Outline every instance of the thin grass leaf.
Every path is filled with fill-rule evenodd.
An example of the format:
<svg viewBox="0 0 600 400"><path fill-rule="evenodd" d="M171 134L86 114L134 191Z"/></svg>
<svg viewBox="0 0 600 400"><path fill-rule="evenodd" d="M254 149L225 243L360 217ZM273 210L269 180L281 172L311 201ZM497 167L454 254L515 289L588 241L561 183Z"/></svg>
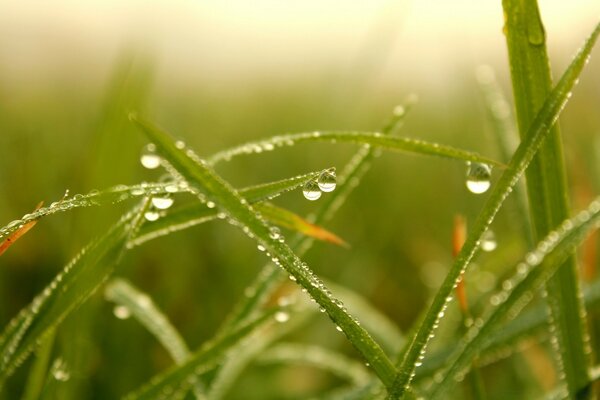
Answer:
<svg viewBox="0 0 600 400"><path fill-rule="evenodd" d="M155 221L145 223L140 229L137 235L130 243L133 246L139 245L153 239L216 219L220 216L218 210L203 203L193 203L174 210L170 210L167 214ZM266 200L273 199L283 194L297 189L303 186L306 182L316 179L322 171L309 173L286 179L245 188L239 190L240 195L243 197L251 204L257 203Z"/></svg>
<svg viewBox="0 0 600 400"><path fill-rule="evenodd" d="M550 92L552 85L550 65L546 49L545 32L536 0L527 2L504 0L503 5L505 20L506 37L518 124L522 138L529 135L529 128L536 113ZM578 269L574 255L565 260L565 264L549 282L546 289L549 294L547 298L552 317L551 323L554 328L557 341L555 349L558 354L558 368L566 380L571 396L576 396L587 383L587 369L591 362L588 349L589 341L584 308L580 300ZM526 172L529 202L529 209L536 239L540 239L553 229L563 220L569 217L569 200L561 137L558 124L551 128L547 138ZM589 394L580 398L589 398Z"/></svg>
<svg viewBox="0 0 600 400"><path fill-rule="evenodd" d="M281 312L280 308L267 311L261 316L242 326L232 330L227 334L219 336L213 341L204 345L201 349L191 355L184 363L174 366L165 372L155 377L148 383L143 386L139 389L125 396L125 400L164 399L168 399L178 395L178 393L187 391L197 376L208 370L223 358L229 350L254 331L269 322L273 321L273 315L277 312Z"/></svg>
<svg viewBox="0 0 600 400"><path fill-rule="evenodd" d="M424 351L427 344L431 338L444 310L451 298L451 294L461 275L465 270L478 248L479 241L529 164L552 126L569 99L571 91L584 67L600 31L600 23L575 57L537 115L526 136L514 154L507 168L498 180L471 229L464 246L454 262L419 326L418 330L409 342L407 349L403 352L398 375L395 380L391 397L395 398L400 397L406 392L416 367L415 364Z"/></svg>
<svg viewBox="0 0 600 400"><path fill-rule="evenodd" d="M199 197L212 201L226 213L233 223L239 224L246 234L252 237L271 254L276 263L285 268L318 304L325 309L332 320L346 335L353 345L371 365L374 371L386 385L391 385L395 372L393 365L380 347L371 337L345 309L340 301L334 298L331 293L314 273L299 259L285 242L273 237L271 229L261 217L228 183L223 180L202 160L193 151L178 148L168 135L149 123L134 116L133 118L151 141L155 143L159 151L185 178L198 193Z"/></svg>
<svg viewBox="0 0 600 400"><path fill-rule="evenodd" d="M505 165L492 159L470 152L448 146L416 139L389 136L381 132L337 132L317 132L286 134L248 143L217 153L208 159L208 165L214 165L221 161L227 161L236 156L244 154L249 154L272 150L286 146L292 146L304 142L311 142L350 143L368 145L384 150L410 153L476 162L502 167Z"/></svg>
<svg viewBox="0 0 600 400"><path fill-rule="evenodd" d="M317 225L311 223L291 211L276 206L270 203L265 202L256 205L255 208L263 217L271 223L303 234L319 240L345 247L350 247L343 239L331 232Z"/></svg>
<svg viewBox="0 0 600 400"><path fill-rule="evenodd" d="M55 332L52 332L45 338L35 353L36 360L30 370L22 400L39 400L44 387L48 373L48 369L52 352L54 346Z"/></svg>
<svg viewBox="0 0 600 400"><path fill-rule="evenodd" d="M143 210L150 202L145 202L143 206L137 207L123 216L119 222L100 238L95 240L70 262L37 297L10 322L0 338L0 384L4 381L26 358L64 319L67 315L86 300L103 282L112 271L114 266L119 260L129 237L139 225Z"/></svg>
<svg viewBox="0 0 600 400"><path fill-rule="evenodd" d="M105 298L126 309L147 330L155 337L168 352L173 359L178 364L182 364L186 359L190 357L190 352L185 342L179 333L164 314L157 307L149 296L133 286L131 283L123 279L113 279L106 286L104 292ZM200 382L196 380L193 385L195 395L197 399L204 399L204 389Z"/></svg>
<svg viewBox="0 0 600 400"><path fill-rule="evenodd" d="M9 234L6 238L0 245L0 256L13 244L21 237L29 231L38 222L35 220L20 224L16 230ZM42 206L44 202L40 202L35 210L39 210Z"/></svg>
<svg viewBox="0 0 600 400"><path fill-rule="evenodd" d="M444 397L456 381L461 380L475 358L483 349L503 321L514 318L527 303L533 298L533 294L545 284L556 272L562 264L593 229L597 229L600 224L600 197L591 203L589 207L570 220L565 221L538 244L536 250L528 254L516 268L517 274L502 285L505 289L491 297L491 303L494 307L485 316L482 323L473 325L456 347L449 367L443 372L443 380L434 386L428 398L433 400Z"/></svg>
<svg viewBox="0 0 600 400"><path fill-rule="evenodd" d="M562 385L547 396L544 397L545 400L566 400L570 398L568 392L568 388ZM590 368L588 375L589 377L589 386L595 382L600 381L600 364Z"/></svg>
<svg viewBox="0 0 600 400"><path fill-rule="evenodd" d="M76 194L70 198L66 198L52 203L47 207L41 207L30 213L26 214L19 219L11 222L0 229L0 240L3 239L26 226L46 216L61 212L72 210L78 208L114 204L133 199L140 199L144 197L165 194L180 193L187 192L187 187L184 182L171 182L169 183L143 183L135 185L118 185L100 192L101 191L94 190L87 194Z"/></svg>
<svg viewBox="0 0 600 400"><path fill-rule="evenodd" d="M280 343L270 348L260 356L257 360L260 364L282 364L286 365L295 364L311 366L317 368L327 371L340 378L347 380L356 385L365 384L370 376L363 363L361 363L349 358L342 354L325 348L320 346L294 343Z"/></svg>

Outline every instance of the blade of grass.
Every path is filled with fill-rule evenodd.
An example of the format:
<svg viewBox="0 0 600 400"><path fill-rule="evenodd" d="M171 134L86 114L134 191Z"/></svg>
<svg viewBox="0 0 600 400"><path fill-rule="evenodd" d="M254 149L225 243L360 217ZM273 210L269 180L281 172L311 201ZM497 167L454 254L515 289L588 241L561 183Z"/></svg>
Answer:
<svg viewBox="0 0 600 400"><path fill-rule="evenodd" d="M119 222L100 238L91 242L75 259L71 261L38 296L9 323L0 338L0 385L26 358L64 319L67 315L86 300L103 282L112 271L114 266L119 260L129 236L135 231L141 222L143 211L150 202L146 201L143 205L124 215Z"/></svg>
<svg viewBox="0 0 600 400"><path fill-rule="evenodd" d="M356 385L364 384L368 380L369 374L363 364L347 357L340 353L325 348L320 346L292 343L280 343L266 350L257 360L261 364L285 364L283 365L297 364L311 366L327 371L340 378L347 380Z"/></svg>
<svg viewBox="0 0 600 400"><path fill-rule="evenodd" d="M6 238L0 245L0 256L15 242L22 236L28 232L38 222L35 220L20 224L10 235L9 234ZM35 210L39 210L42 206L44 202L40 202Z"/></svg>
<svg viewBox="0 0 600 400"><path fill-rule="evenodd" d="M350 143L368 145L389 151L404 152L455 159L466 161L477 162L503 167L504 164L489 158L470 152L448 146L416 139L390 136L380 132L316 132L289 134L280 135L254 142L247 143L215 154L207 161L209 165L214 165L219 162L240 155L272 150L285 146L292 146L304 142L323 141L333 143Z"/></svg>
<svg viewBox="0 0 600 400"><path fill-rule="evenodd" d="M458 380L460 381L472 363L475 357L479 354L502 321L514 318L527 303L533 298L533 294L545 284L560 268L562 264L593 229L597 229L600 222L600 197L591 203L589 207L570 220L564 221L557 230L553 231L539 243L536 250L528 254L522 262L516 267L516 276L505 282L503 290L491 298L492 307L484 318L482 324L475 324L458 343L451 359L450 366L444 371L442 381L434 386L428 397L433 400L446 396L452 385ZM588 387L589 381L584 385Z"/></svg>
<svg viewBox="0 0 600 400"><path fill-rule="evenodd" d="M538 8L537 1L503 0L506 36L518 123L522 139L526 139L531 133L529 129L536 114L551 91L552 83L549 60L546 50L544 29ZM591 361L588 348L589 336L585 321L585 311L581 303L578 273L575 259L574 255L566 260L564 265L548 283L547 288L548 295L547 300L551 310L552 322L556 334L560 368L564 374L571 396L578 396L581 389L587 386L587 372ZM539 240L569 216L569 202L561 139L558 125L555 124L550 130L547 138L526 172L530 214L534 226L535 238ZM580 398L589 398L589 394Z"/></svg>
<svg viewBox="0 0 600 400"><path fill-rule="evenodd" d="M431 338L444 310L451 298L451 294L461 275L465 270L479 246L479 241L493 220L500 208L527 167L562 110L568 101L571 91L581 72L600 32L600 23L584 44L567 69L558 84L548 97L512 158L507 168L494 186L481 211L474 223L465 243L443 282L421 322L417 331L409 342L407 349L403 352L398 375L395 380L391 397L395 398L400 397L405 393L413 376L416 362L425 350L427 344Z"/></svg>
<svg viewBox="0 0 600 400"><path fill-rule="evenodd" d="M36 358L34 364L30 370L22 400L39 400L48 374L48 369L52 352L54 346L55 332L53 332L48 334L36 351Z"/></svg>
<svg viewBox="0 0 600 400"><path fill-rule="evenodd" d="M199 194L218 205L235 224L239 224L248 235L254 238L272 255L275 263L286 269L318 304L325 309L330 318L342 330L353 345L371 365L374 371L386 385L390 385L395 374L394 366L380 347L360 324L346 311L341 302L333 297L331 293L312 271L295 254L286 243L272 237L272 230L261 217L228 183L223 180L202 160L190 150L179 149L168 135L154 126L138 117L132 116L134 120L151 141L155 143L159 151L185 178Z"/></svg>
<svg viewBox="0 0 600 400"><path fill-rule="evenodd" d="M126 400L161 399L166 399L176 395L179 392L187 390L193 381L193 377L203 373L225 356L229 350L250 333L271 321L274 314L282 309L272 309L248 323L232 330L227 334L219 336L213 341L204 345L201 349L191 355L184 363L175 366L171 368L164 373L157 376L139 389L125 396Z"/></svg>

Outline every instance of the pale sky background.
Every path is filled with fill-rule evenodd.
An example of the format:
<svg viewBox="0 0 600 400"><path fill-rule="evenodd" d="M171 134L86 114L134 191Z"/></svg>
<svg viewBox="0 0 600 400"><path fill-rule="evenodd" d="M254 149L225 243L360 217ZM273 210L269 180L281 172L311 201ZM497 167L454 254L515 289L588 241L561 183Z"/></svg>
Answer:
<svg viewBox="0 0 600 400"><path fill-rule="evenodd" d="M253 78L266 79L292 79L328 69L344 71L345 66L355 65L359 58L368 66L370 59L385 65L379 69L385 79L409 79L412 85L437 87L450 79L456 68L474 67L482 62L504 67L506 57L500 1L478 0L434 0L406 1L368 0L338 1L334 0L184 1L4 1L0 2L0 77L13 86L26 82L30 85L65 74L81 80L108 73L120 51L127 46L143 46L157 61L159 80L174 84L201 79L225 84ZM541 0L540 5L548 34L551 55L556 57L557 70L562 70L564 60L572 55L600 17L600 0ZM394 42L385 52L390 57L371 57L367 43L381 43L367 40L379 34Z"/></svg>

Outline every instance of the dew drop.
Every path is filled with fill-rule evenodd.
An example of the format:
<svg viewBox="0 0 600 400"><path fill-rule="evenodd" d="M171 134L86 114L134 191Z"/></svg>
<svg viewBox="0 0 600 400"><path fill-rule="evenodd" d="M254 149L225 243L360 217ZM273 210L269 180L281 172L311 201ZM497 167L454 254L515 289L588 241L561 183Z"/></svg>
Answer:
<svg viewBox="0 0 600 400"><path fill-rule="evenodd" d="M304 185L303 190L303 194L305 198L311 201L313 201L317 200L321 197L322 193L317 182L313 180L311 180Z"/></svg>
<svg viewBox="0 0 600 400"><path fill-rule="evenodd" d="M156 146L151 143L144 147L140 159L140 161L143 166L148 169L155 169L159 167L161 163L161 159L156 153Z"/></svg>
<svg viewBox="0 0 600 400"><path fill-rule="evenodd" d="M153 210L149 210L143 214L146 220L151 222L154 221L159 220L157 219L161 216L160 215L157 211Z"/></svg>
<svg viewBox="0 0 600 400"><path fill-rule="evenodd" d="M483 251L490 252L496 249L497 247L497 243L494 232L490 230L487 230L483 235L480 241L480 246Z"/></svg>
<svg viewBox="0 0 600 400"><path fill-rule="evenodd" d="M121 305L118 305L114 307L113 312L114 316L119 319L123 320L128 319L131 315L130 309L126 307Z"/></svg>
<svg viewBox="0 0 600 400"><path fill-rule="evenodd" d="M153 197L151 201L152 201L152 205L158 209L167 209L172 206L174 202L173 198L169 196L164 196L166 197Z"/></svg>
<svg viewBox="0 0 600 400"><path fill-rule="evenodd" d="M288 313L281 311L280 312L276 312L274 315L274 319L278 322L280 323L284 323L288 321L290 319L290 315Z"/></svg>
<svg viewBox="0 0 600 400"><path fill-rule="evenodd" d="M486 164L474 162L468 164L467 174L466 185L469 191L476 194L480 194L486 192L489 188L491 184L490 180L491 174L491 167Z"/></svg>
<svg viewBox="0 0 600 400"><path fill-rule="evenodd" d="M322 172L319 176L317 181L319 189L323 192L331 192L335 189L337 184L335 171L334 169L329 169Z"/></svg>
<svg viewBox="0 0 600 400"><path fill-rule="evenodd" d="M212 201L208 201L207 203L206 201L206 205L208 208L212 208L211 209L215 207L217 205Z"/></svg>
<svg viewBox="0 0 600 400"><path fill-rule="evenodd" d="M340 332L342 332L342 328L341 327L336 325L336 330Z"/></svg>

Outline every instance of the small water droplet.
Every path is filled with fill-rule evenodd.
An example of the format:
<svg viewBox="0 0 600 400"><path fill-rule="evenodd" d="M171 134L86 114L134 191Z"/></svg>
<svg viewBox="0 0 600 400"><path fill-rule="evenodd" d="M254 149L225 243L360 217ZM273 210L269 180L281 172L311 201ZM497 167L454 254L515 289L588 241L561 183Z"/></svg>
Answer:
<svg viewBox="0 0 600 400"><path fill-rule="evenodd" d="M277 322L282 323L284 323L288 321L290 317L290 316L288 313L281 311L275 313L274 318Z"/></svg>
<svg viewBox="0 0 600 400"><path fill-rule="evenodd" d="M496 249L497 245L497 243L494 232L491 230L487 230L483 235L481 238L480 242L480 246L483 251L490 252Z"/></svg>
<svg viewBox="0 0 600 400"><path fill-rule="evenodd" d="M157 219L161 216L160 215L157 211L153 210L149 210L143 214L146 220L151 222L154 221L159 220Z"/></svg>
<svg viewBox="0 0 600 400"><path fill-rule="evenodd" d="M70 379L70 374L68 370L66 362L61 358L57 358L53 363L51 369L52 376L58 381L65 382Z"/></svg>
<svg viewBox="0 0 600 400"><path fill-rule="evenodd" d="M146 145L143 150L140 159L141 164L148 169L155 169L159 167L161 163L161 159L156 153L156 146L151 143Z"/></svg>
<svg viewBox="0 0 600 400"><path fill-rule="evenodd" d="M491 167L486 164L474 162L468 164L466 186L472 193L479 194L486 192L490 188Z"/></svg>
<svg viewBox="0 0 600 400"><path fill-rule="evenodd" d="M322 172L319 176L317 181L319 189L323 192L332 192L336 187L337 182L336 177L335 169L329 169Z"/></svg>
<svg viewBox="0 0 600 400"><path fill-rule="evenodd" d="M118 305L114 307L113 312L114 316L119 319L123 320L128 319L131 315L130 309L126 307L121 305Z"/></svg>
<svg viewBox="0 0 600 400"><path fill-rule="evenodd" d="M336 325L336 330L340 332L342 332L342 328L341 327Z"/></svg>
<svg viewBox="0 0 600 400"><path fill-rule="evenodd" d="M313 180L311 180L304 185L303 190L303 194L305 198L311 201L313 201L317 200L321 197L322 193L317 182Z"/></svg>
<svg viewBox="0 0 600 400"><path fill-rule="evenodd" d="M259 251L264 252L266 249L263 245L259 244L257 247Z"/></svg>
<svg viewBox="0 0 600 400"><path fill-rule="evenodd" d="M170 196L167 196L163 197L153 197L151 201L153 206L157 208L158 209L167 209L172 206L173 202L174 204L174 199Z"/></svg>
<svg viewBox="0 0 600 400"><path fill-rule="evenodd" d="M217 205L212 201L207 201L206 204L207 207L212 209L213 208Z"/></svg>

